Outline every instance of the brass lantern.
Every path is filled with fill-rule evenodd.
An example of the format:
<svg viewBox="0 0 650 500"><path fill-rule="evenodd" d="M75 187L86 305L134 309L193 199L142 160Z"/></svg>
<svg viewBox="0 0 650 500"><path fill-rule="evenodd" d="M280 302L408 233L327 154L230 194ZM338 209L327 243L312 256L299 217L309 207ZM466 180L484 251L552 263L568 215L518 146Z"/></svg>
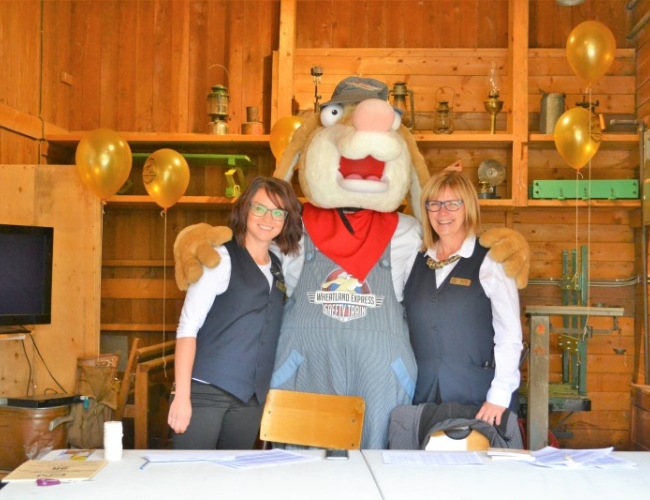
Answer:
<svg viewBox="0 0 650 500"><path fill-rule="evenodd" d="M402 124L412 131L415 123L414 100L413 90L408 88L406 82L396 82L393 87L393 88L389 93L389 97L392 93L393 99L392 106L396 109L400 111L402 118ZM409 101L411 102L407 106L406 96L410 97Z"/></svg>
<svg viewBox="0 0 650 500"><path fill-rule="evenodd" d="M208 126L208 132L213 134L222 135L228 134L229 130L228 123L229 106L230 98L227 88L222 85L216 85L211 88L211 92L207 95L208 109L208 115L212 118Z"/></svg>
<svg viewBox="0 0 650 500"><path fill-rule="evenodd" d="M485 108L490 116L490 134L496 134L496 115L502 110L504 102L499 99L500 85L500 78L497 67L495 62L491 62L491 67L488 73L487 79L488 99L484 103Z"/></svg>
<svg viewBox="0 0 650 500"><path fill-rule="evenodd" d="M434 113L434 120L433 131L438 134L451 134L454 130L455 126L453 112L453 103L455 95L455 91L450 87L441 87L436 90L435 97L436 107ZM445 89L451 90L451 99L447 99L446 97L438 97L440 92L442 96L447 95L444 93Z"/></svg>

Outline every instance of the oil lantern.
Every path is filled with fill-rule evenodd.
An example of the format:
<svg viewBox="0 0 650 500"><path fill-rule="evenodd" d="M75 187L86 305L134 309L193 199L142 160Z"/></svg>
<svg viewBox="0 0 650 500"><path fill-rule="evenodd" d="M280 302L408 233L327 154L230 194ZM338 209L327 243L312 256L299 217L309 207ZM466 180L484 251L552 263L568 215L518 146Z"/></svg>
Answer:
<svg viewBox="0 0 650 500"><path fill-rule="evenodd" d="M434 120L433 131L438 134L451 134L454 130L453 104L455 93L453 89L449 87L441 87L436 90L435 96L436 106L434 113ZM447 99L445 92L445 88L451 90L451 99ZM439 98L439 93L441 93L441 97Z"/></svg>
<svg viewBox="0 0 650 500"><path fill-rule="evenodd" d="M208 115L210 116L211 120L208 126L208 133L220 135L224 135L229 133L228 118L230 97L227 88L222 85L216 85L211 88L211 92L207 95L208 109Z"/></svg>
<svg viewBox="0 0 650 500"><path fill-rule="evenodd" d="M396 82L393 87L393 88L389 93L389 98L392 93L393 99L392 105L395 109L399 110L402 116L402 124L412 131L415 122L414 99L413 90L408 88L406 82ZM410 97L408 106L406 99L407 94Z"/></svg>
<svg viewBox="0 0 650 500"><path fill-rule="evenodd" d="M496 134L496 115L502 110L504 102L499 99L500 85L500 77L498 73L497 67L495 62L491 62L491 67L488 73L487 79L488 95L488 99L484 103L485 108L490 116L490 134Z"/></svg>

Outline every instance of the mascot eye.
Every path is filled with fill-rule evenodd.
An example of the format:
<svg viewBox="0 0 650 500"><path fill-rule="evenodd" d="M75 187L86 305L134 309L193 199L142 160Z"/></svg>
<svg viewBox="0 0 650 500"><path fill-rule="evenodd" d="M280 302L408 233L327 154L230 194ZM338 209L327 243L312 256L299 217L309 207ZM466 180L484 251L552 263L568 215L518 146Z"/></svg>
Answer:
<svg viewBox="0 0 650 500"><path fill-rule="evenodd" d="M326 106L321 110L320 115L320 119L323 126L328 127L333 125L337 123L343 116L343 106L339 104L332 104Z"/></svg>

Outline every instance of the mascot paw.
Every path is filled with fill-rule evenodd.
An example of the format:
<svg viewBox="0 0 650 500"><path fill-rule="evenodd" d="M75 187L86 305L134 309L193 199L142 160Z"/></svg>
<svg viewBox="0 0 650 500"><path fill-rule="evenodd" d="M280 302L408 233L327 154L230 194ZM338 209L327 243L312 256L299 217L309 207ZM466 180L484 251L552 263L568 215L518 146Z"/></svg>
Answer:
<svg viewBox="0 0 650 500"><path fill-rule="evenodd" d="M232 229L222 226L212 226L206 223L199 223L183 229L178 235L174 243L175 277L177 285L180 290L187 290L190 284L198 281L203 272L203 266L214 268L220 263L220 257L214 247L221 245L232 239Z"/></svg>
<svg viewBox="0 0 650 500"><path fill-rule="evenodd" d="M527 286L530 263L530 248L525 238L519 232L506 228L496 228L485 231L479 238L480 244L491 249L489 253L492 259L503 264L506 274L510 277L515 279L517 288L522 289Z"/></svg>

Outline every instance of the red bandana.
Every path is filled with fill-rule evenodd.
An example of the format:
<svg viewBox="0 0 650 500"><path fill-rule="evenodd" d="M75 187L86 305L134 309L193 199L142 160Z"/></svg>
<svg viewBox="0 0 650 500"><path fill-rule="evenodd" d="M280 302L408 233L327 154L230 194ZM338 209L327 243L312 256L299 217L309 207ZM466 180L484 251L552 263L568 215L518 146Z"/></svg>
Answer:
<svg viewBox="0 0 650 500"><path fill-rule="evenodd" d="M306 203L303 210L303 221L306 229L315 245L320 251L346 271L363 282L372 268L378 261L386 247L390 242L398 223L398 216L397 212L385 213L368 210L361 210L355 213L345 214L354 231L354 235L346 228L339 214L336 209L322 209Z"/></svg>

